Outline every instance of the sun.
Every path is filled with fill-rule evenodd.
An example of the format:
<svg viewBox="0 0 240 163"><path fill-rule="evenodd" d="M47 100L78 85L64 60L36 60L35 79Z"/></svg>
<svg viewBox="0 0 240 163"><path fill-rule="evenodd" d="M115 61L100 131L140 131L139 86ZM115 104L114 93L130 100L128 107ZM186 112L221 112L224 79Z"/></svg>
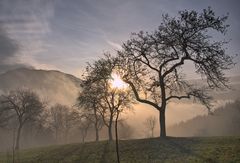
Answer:
<svg viewBox="0 0 240 163"><path fill-rule="evenodd" d="M127 85L120 77L120 76L115 73L112 73L111 75L112 79L110 81L111 87L114 88L120 89L124 89L128 86Z"/></svg>

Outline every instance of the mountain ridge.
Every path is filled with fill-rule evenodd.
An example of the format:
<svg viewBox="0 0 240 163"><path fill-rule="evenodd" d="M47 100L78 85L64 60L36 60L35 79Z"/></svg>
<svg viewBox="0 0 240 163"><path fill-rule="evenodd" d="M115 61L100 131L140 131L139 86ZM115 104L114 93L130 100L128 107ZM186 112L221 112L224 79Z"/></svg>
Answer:
<svg viewBox="0 0 240 163"><path fill-rule="evenodd" d="M214 110L212 114L204 115L199 115L189 120L180 122L180 123L173 125L168 127L168 131L169 135L180 136L185 136L183 137L190 136L220 136L218 135L225 136L235 136L240 135L240 101L236 100L238 101L231 102L224 105Z"/></svg>
<svg viewBox="0 0 240 163"><path fill-rule="evenodd" d="M54 70L40 70L25 68L21 68L17 69L11 70L2 74L0 74L0 93L5 93L9 91L9 90L13 90L21 88L28 88L32 90L37 92L41 97L46 98L51 101L49 102L51 103L55 103L60 102L64 104L72 105L75 101L80 90L80 85L81 79L78 78L73 75L64 73L60 71Z"/></svg>

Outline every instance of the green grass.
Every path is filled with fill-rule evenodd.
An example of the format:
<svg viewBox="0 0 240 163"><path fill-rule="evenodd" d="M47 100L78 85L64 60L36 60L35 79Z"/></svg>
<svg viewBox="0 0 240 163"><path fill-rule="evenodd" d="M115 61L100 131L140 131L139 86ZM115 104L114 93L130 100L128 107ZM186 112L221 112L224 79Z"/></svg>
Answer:
<svg viewBox="0 0 240 163"><path fill-rule="evenodd" d="M185 163L192 162L196 163L200 162L207 163L216 163L220 162L227 163L235 163L240 162L240 137L207 137L205 138L174 138L160 139L158 138L150 139L128 140L120 141L120 151L121 163L169 163L181 163L181 162ZM69 162L84 163L115 163L116 159L115 146L114 142L110 143L106 141L96 142L98 143L93 142L81 144L72 144L37 148L22 150L17 153L16 162L27 163L65 163ZM10 153L0 153L0 162L2 163L12 162L12 157Z"/></svg>

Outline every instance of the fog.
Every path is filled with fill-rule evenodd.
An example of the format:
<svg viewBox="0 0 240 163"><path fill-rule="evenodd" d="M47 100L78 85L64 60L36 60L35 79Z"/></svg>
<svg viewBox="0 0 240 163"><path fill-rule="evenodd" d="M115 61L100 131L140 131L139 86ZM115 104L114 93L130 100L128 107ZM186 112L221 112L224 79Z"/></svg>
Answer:
<svg viewBox="0 0 240 163"><path fill-rule="evenodd" d="M39 96L44 99L51 104L54 103L59 102L62 104L69 105L73 105L80 90L79 79L71 75L62 73L57 71L34 70L34 69L21 68L11 71L10 71L1 75L0 84L0 90L5 93L9 91L10 90L12 90L20 88L28 88L38 93Z"/></svg>
<svg viewBox="0 0 240 163"><path fill-rule="evenodd" d="M236 101L240 96L239 90L240 82L240 77L232 77L230 81L230 85L233 89L210 92L215 98L213 111L216 110L213 115L208 115L208 110L198 103L193 103L193 101L174 101L168 104L166 115L167 134L171 136L211 136L234 135L239 135L239 128L231 124L238 124L240 117L234 115L239 115L239 103L225 105L227 103ZM80 90L80 79L70 75L57 71L36 70L32 69L21 68L0 75L0 93L4 94L11 90L22 88L28 88L34 91L45 101L47 101L48 108L56 103L59 103L71 107L76 104L76 99ZM82 142L82 130L79 129L79 124L77 123L71 126L69 134L66 139L63 132L58 141L55 139L53 129L47 124L29 123L23 128L22 137L20 142L21 148L26 148L38 146L43 146L53 144L60 144L78 142ZM139 104L134 105L132 110L123 113L120 117L119 131L120 139L144 138L149 137L148 132L144 123L149 116L153 116L156 117L157 121L154 131L154 136L159 136L158 118L159 114L158 111L145 104ZM14 121L11 126L0 128L0 151L11 151L13 145L13 141L16 136L16 128L14 128ZM93 127L89 127L85 141L95 141L95 132ZM107 128L103 127L100 132L100 140L106 140L108 137L107 132ZM196 79L194 82L200 83Z"/></svg>
<svg viewBox="0 0 240 163"><path fill-rule="evenodd" d="M179 123L169 127L168 131L169 135L176 136L207 136L235 136L240 134L240 102L238 101L233 101L235 102L225 104L224 106L220 107L214 111L212 115L199 115L196 117L188 121Z"/></svg>

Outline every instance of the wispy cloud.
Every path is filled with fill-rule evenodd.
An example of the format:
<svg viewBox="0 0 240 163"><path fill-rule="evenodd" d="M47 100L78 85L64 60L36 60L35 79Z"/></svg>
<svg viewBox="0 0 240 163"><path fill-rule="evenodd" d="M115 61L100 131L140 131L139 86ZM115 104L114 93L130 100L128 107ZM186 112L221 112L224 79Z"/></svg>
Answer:
<svg viewBox="0 0 240 163"><path fill-rule="evenodd" d="M2 0L0 3L0 21L3 28L7 31L9 37L13 39L17 42L19 48L17 52L8 62L9 65L20 64L30 64L33 66L37 65L37 61L34 57L39 54L46 50L44 45L45 43L44 39L51 31L51 27L50 20L54 15L54 2L50 0L51 1L43 0L31 0L33 1L22 0L14 1ZM31 58L31 62L25 58ZM36 63L35 65L32 63Z"/></svg>
<svg viewBox="0 0 240 163"><path fill-rule="evenodd" d="M116 50L121 50L122 48L123 47L119 44L109 40L106 40L106 42Z"/></svg>
<svg viewBox="0 0 240 163"><path fill-rule="evenodd" d="M229 47L229 51L239 52L239 40L240 36L238 31L240 24L237 20L239 17L238 2L232 0L228 0L231 2L226 2L222 0L212 0L211 2L204 0L200 2L190 3L187 1L148 0L150 1L140 0L134 0L130 1L124 0L120 1L114 0L78 0L11 0L0 0L0 23L7 31L9 37L17 41L19 47L18 51L11 60L12 64L22 62L20 64L30 62L25 58L31 58L33 66L37 66L45 64L51 67L57 67L63 71L76 69L92 58L97 58L103 51L120 50L122 42L128 39L131 32L138 32L139 30L152 31L161 23L161 15L165 13L172 15L176 15L179 10L192 9L199 11L210 5L216 10L217 14L223 14L230 11L229 24L233 25L229 33L233 40ZM236 72L240 69L238 65Z"/></svg>

